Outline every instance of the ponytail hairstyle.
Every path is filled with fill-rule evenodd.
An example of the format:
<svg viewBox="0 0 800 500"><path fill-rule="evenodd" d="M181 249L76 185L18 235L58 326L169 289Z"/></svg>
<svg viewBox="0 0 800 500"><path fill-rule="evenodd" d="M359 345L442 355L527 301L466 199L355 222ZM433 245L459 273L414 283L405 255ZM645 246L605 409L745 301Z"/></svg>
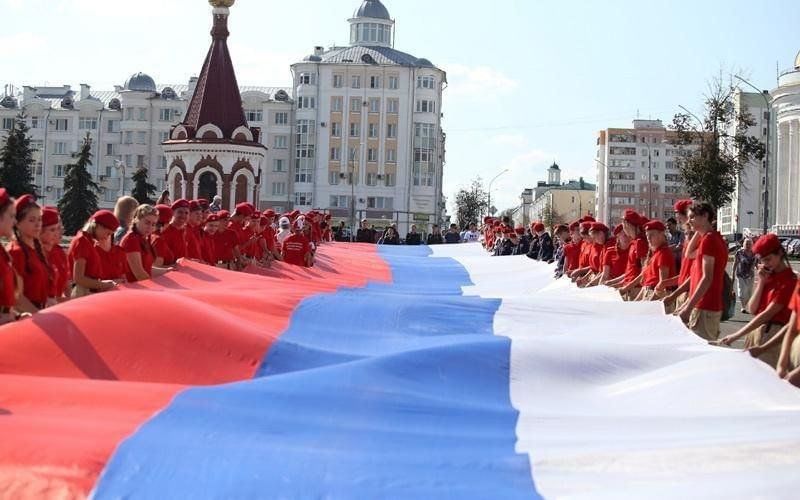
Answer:
<svg viewBox="0 0 800 500"><path fill-rule="evenodd" d="M7 192L4 188L0 188L0 214L4 213L9 207L14 205L15 201L12 197L9 196ZM0 245L0 249L2 249L2 254L5 259L9 264L11 262L11 258L6 250L4 245ZM16 230L13 227L12 230Z"/></svg>
<svg viewBox="0 0 800 500"><path fill-rule="evenodd" d="M52 282L54 278L54 273L44 253L44 251L40 241L38 238L34 238L34 250L47 271L49 282ZM26 244L22 241L17 224L14 227L14 236L20 244L25 260L25 274L31 274L30 259L28 248ZM25 205L16 214L16 219L17 223L23 220L28 213L33 208L40 208L38 204L33 202Z"/></svg>

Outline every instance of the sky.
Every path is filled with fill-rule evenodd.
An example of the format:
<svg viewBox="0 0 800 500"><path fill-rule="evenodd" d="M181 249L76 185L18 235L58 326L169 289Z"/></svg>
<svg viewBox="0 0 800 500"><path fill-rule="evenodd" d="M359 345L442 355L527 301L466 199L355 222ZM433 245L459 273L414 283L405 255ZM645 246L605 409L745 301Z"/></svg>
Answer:
<svg viewBox="0 0 800 500"><path fill-rule="evenodd" d="M443 194L452 200L456 192L479 176L486 182L508 168L493 184L493 204L500 210L518 205L521 191L546 178L546 168L555 161L561 166L563 181L582 177L594 183L597 131L610 127L629 127L634 117L661 119L668 124L681 105L700 113L706 83L721 71L738 72L764 90L776 87L776 71L792 67L800 46L800 0L603 0L505 0L498 2L443 0L382 0L396 22L396 49L429 59L449 75L442 108L447 139ZM0 85L89 84L96 89L111 89L139 70L149 74L159 83L184 83L199 71L209 44L210 8L205 0L0 0L4 28L0 34ZM240 85L291 85L290 65L312 52L314 45L348 44L349 19L361 0L303 0L292 2L238 0L232 10L230 47Z"/></svg>

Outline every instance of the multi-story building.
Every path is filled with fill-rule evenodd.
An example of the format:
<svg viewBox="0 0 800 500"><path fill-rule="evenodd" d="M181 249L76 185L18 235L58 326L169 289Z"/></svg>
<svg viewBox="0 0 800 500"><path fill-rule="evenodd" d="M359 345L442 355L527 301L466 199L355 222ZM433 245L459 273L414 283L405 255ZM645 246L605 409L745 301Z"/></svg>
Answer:
<svg viewBox="0 0 800 500"><path fill-rule="evenodd" d="M689 198L679 172L678 157L699 149L700 143L674 147L675 133L666 129L660 120L640 120L636 119L631 129L611 128L600 131L597 141L597 152L595 161L597 166L596 218L610 225L619 222L625 209L632 208L651 218L665 219L674 215L673 208L675 200Z"/></svg>
<svg viewBox="0 0 800 500"><path fill-rule="evenodd" d="M92 140L93 163L91 173L101 189L99 200L101 207L110 208L121 194L130 192L132 185L130 178L139 165L148 167L152 183L160 190L168 189L167 176L167 159L161 144L167 140L171 128L182 120L194 91L196 77L181 85L156 85L152 77L137 72L123 85L109 91L94 91L85 83L77 92L68 85L57 87L24 87L21 93L7 88L7 95L0 100L0 141L4 138L4 131L9 130L20 111L24 110L35 154L35 183L41 187L42 204L56 204L63 194L63 179L65 166L73 161L72 154L78 151L88 133ZM268 149L263 165L264 178L288 185L289 140L293 106L289 88L253 87L240 87L247 118L262 129L261 141ZM262 182L261 205L285 209L292 207L286 190L273 197L269 185Z"/></svg>
<svg viewBox="0 0 800 500"><path fill-rule="evenodd" d="M378 227L396 221L402 234L414 223L423 228L440 220L442 204L442 168L444 161L444 135L441 125L442 93L447 74L429 61L394 49L394 22L385 6L378 0L365 0L350 20L350 42L348 46L316 47L314 53L292 66L295 94L295 118L292 145L294 155L289 189L296 207L325 209L341 220L367 219Z"/></svg>
<svg viewBox="0 0 800 500"><path fill-rule="evenodd" d="M516 224L526 226L532 222L545 221L550 224L569 223L587 214L594 214L596 185L584 181L582 177L578 181L572 180L566 183L561 183L561 169L557 163L553 163L547 170L547 181L538 181L536 188L525 188L520 197L521 203L514 214L514 220Z"/></svg>
<svg viewBox="0 0 800 500"><path fill-rule="evenodd" d="M718 210L718 228L721 234L733 240L744 234L760 234L763 228L765 211L765 188L766 178L765 174L767 158L760 160L754 160L745 165L737 180L731 203ZM737 89L733 97L734 108L736 115L749 114L755 123L745 132L749 136L755 137L766 145L770 119L768 101L769 97L758 93L743 92ZM730 130L728 134L735 135L736 130ZM730 127L735 128L737 123L733 123ZM775 137L774 131L770 134Z"/></svg>
<svg viewBox="0 0 800 500"><path fill-rule="evenodd" d="M770 183L770 199L774 199L774 229L778 234L800 236L800 65L800 54L798 54L793 69L783 72L779 77L778 88L772 91L772 104L777 124L777 135L774 148L776 159L774 173L775 184Z"/></svg>

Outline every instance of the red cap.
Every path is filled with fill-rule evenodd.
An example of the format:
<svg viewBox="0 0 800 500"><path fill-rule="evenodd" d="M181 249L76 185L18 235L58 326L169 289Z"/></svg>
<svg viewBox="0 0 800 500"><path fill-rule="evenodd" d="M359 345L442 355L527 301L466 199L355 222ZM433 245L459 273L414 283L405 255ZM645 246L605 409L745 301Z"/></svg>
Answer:
<svg viewBox="0 0 800 500"><path fill-rule="evenodd" d="M332 215L330 214L326 214L325 216L325 220L330 220L332 219Z"/></svg>
<svg viewBox="0 0 800 500"><path fill-rule="evenodd" d="M220 218L218 214L210 213L212 214L207 215L206 219L205 220L206 223L215 222L219 222Z"/></svg>
<svg viewBox="0 0 800 500"><path fill-rule="evenodd" d="M47 227L52 226L58 224L59 220L59 210L55 207L49 206L43 208L42 213L42 227Z"/></svg>
<svg viewBox="0 0 800 500"><path fill-rule="evenodd" d="M268 217L264 215L262 215L260 219L260 222L262 226L266 226L270 225L270 222Z"/></svg>
<svg viewBox="0 0 800 500"><path fill-rule="evenodd" d="M537 223L533 224L533 230L536 232L541 232L545 230L545 228L544 224L539 222L540 223Z"/></svg>
<svg viewBox="0 0 800 500"><path fill-rule="evenodd" d="M525 233L525 228L521 226L515 228L515 233L519 235L524 235Z"/></svg>
<svg viewBox="0 0 800 500"><path fill-rule="evenodd" d="M185 199L177 199L171 206L172 212L176 211L180 209L187 209L191 210L191 206L189 201Z"/></svg>
<svg viewBox="0 0 800 500"><path fill-rule="evenodd" d="M589 215L585 215L583 219L584 222L592 222L592 223L596 222L596 219L593 217Z"/></svg>
<svg viewBox="0 0 800 500"><path fill-rule="evenodd" d="M198 201L194 200L190 200L192 201L189 201L189 208L191 212L200 211L202 211L202 208Z"/></svg>
<svg viewBox="0 0 800 500"><path fill-rule="evenodd" d="M274 217L276 214L274 210L270 209L263 211L263 215L266 217Z"/></svg>
<svg viewBox="0 0 800 500"><path fill-rule="evenodd" d="M753 246L753 252L761 257L775 253L781 248L781 242L775 234L768 234L758 238L758 239Z"/></svg>
<svg viewBox="0 0 800 500"><path fill-rule="evenodd" d="M158 211L158 222L163 225L169 224L171 220L173 215L173 211L171 207L163 204L160 204L155 207Z"/></svg>
<svg viewBox="0 0 800 500"><path fill-rule="evenodd" d="M236 206L234 215L240 215L246 217L250 217L253 215L253 211L248 203L241 203Z"/></svg>
<svg viewBox="0 0 800 500"><path fill-rule="evenodd" d="M614 229L613 232L614 236L618 236L623 230L623 226L622 224L618 224Z"/></svg>
<svg viewBox="0 0 800 500"><path fill-rule="evenodd" d="M6 189L4 188L0 188L0 206L4 206L10 201L10 197Z"/></svg>
<svg viewBox="0 0 800 500"><path fill-rule="evenodd" d="M585 232L589 232L592 228L593 223L592 222L584 221L585 222L581 222L579 226L582 233Z"/></svg>
<svg viewBox="0 0 800 500"><path fill-rule="evenodd" d="M29 194L26 194L16 199L15 204L16 212L19 213L26 209L29 205L37 205L36 200L34 196Z"/></svg>
<svg viewBox="0 0 800 500"><path fill-rule="evenodd" d="M119 227L119 222L116 216L111 211L105 210L101 210L96 212L90 219L109 230L114 231Z"/></svg>
<svg viewBox="0 0 800 500"><path fill-rule="evenodd" d="M591 226L591 231L598 232L604 232L608 233L609 229L605 224L597 222L593 222Z"/></svg>
<svg viewBox="0 0 800 500"><path fill-rule="evenodd" d="M226 210L220 210L217 214L219 220L226 219L230 218L230 212Z"/></svg>
<svg viewBox="0 0 800 500"><path fill-rule="evenodd" d="M570 231L574 231L580 228L580 222L576 221L569 225L569 229Z"/></svg>
<svg viewBox="0 0 800 500"><path fill-rule="evenodd" d="M498 220L494 220L492 225L495 227L497 227L501 226L502 222Z"/></svg>
<svg viewBox="0 0 800 500"><path fill-rule="evenodd" d="M666 231L666 227L662 221L658 220L651 220L644 224L644 229L647 231Z"/></svg>
<svg viewBox="0 0 800 500"><path fill-rule="evenodd" d="M555 231L557 233L565 231L569 231L569 226L565 224L558 224L560 225L556 226Z"/></svg>
<svg viewBox="0 0 800 500"><path fill-rule="evenodd" d="M210 204L208 200L203 198L200 198L196 200L200 206L202 210L206 210L209 208Z"/></svg>
<svg viewBox="0 0 800 500"><path fill-rule="evenodd" d="M630 209L624 211L623 220L633 225L638 227L642 225L642 216L635 211Z"/></svg>
<svg viewBox="0 0 800 500"><path fill-rule="evenodd" d="M492 222L492 217L488 216L486 218L485 216L483 220L484 224L488 224Z"/></svg>
<svg viewBox="0 0 800 500"><path fill-rule="evenodd" d="M693 204L693 201L689 199L685 200L681 200L677 201L674 205L674 211L681 214L686 215L688 212L689 207Z"/></svg>

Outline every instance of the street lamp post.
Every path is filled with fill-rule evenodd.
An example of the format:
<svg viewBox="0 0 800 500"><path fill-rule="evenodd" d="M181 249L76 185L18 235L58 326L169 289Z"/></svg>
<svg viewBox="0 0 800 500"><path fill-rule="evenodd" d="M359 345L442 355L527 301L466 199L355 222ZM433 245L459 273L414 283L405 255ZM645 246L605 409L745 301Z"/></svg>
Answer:
<svg viewBox="0 0 800 500"><path fill-rule="evenodd" d="M489 212L491 212L491 198L492 184L501 176L509 171L509 169L505 169L498 174L489 182L488 189L488 199L487 214L489 215L493 215Z"/></svg>
<svg viewBox="0 0 800 500"><path fill-rule="evenodd" d="M769 156L770 148L771 126L772 117L771 108L771 102L768 97L769 93L761 90L747 80L738 75L734 75L735 78L755 90L764 100L767 107L767 126L765 150L765 155L764 159L765 163L764 184L764 200L763 234L767 234L768 230L769 212Z"/></svg>
<svg viewBox="0 0 800 500"><path fill-rule="evenodd" d="M356 153L356 149L353 147L350 157L350 165L349 180L351 187L350 210L350 225L351 229L350 240L351 243L355 241L356 225L355 199L354 188L355 161Z"/></svg>

